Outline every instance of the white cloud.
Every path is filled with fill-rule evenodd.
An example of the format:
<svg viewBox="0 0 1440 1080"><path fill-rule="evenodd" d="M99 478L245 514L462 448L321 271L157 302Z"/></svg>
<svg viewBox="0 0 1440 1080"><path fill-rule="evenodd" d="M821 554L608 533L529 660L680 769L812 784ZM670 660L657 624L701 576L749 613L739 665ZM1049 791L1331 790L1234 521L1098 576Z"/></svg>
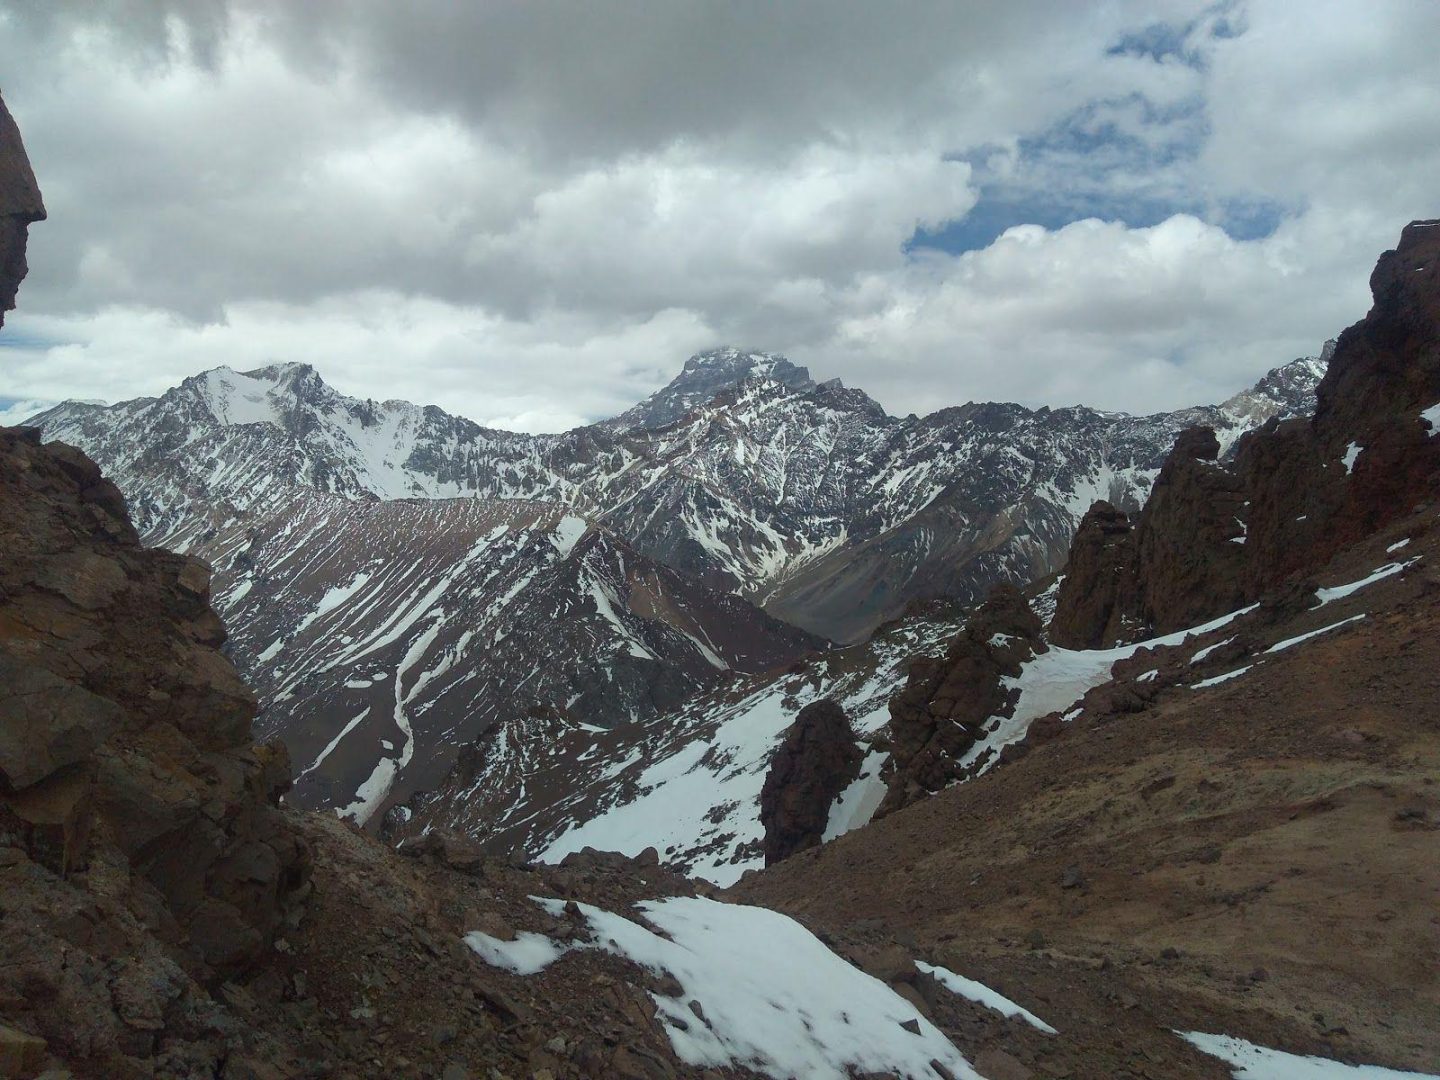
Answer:
<svg viewBox="0 0 1440 1080"><path fill-rule="evenodd" d="M126 19L108 23L91 7L0 3L0 66L52 216L32 230L32 274L4 333L43 344L0 351L0 392L11 398L120 397L156 392L203 367L304 359L344 391L436 403L488 423L551 430L619 411L667 379L691 350L724 341L786 351L821 378L839 374L902 413L987 397L1147 410L1226 396L1269 367L1309 351L1363 312L1368 269L1409 217L1435 215L1431 180L1440 169L1440 77L1426 47L1440 32L1440 4L1413 2L1082 4L1022 0L976 15L960 5L635 5L614 9L484 5L426 12L358 0L322 5L128 4ZM972 212L984 182L1027 204L1139 199L1191 209L1145 229L1082 220L1058 231L1024 227L963 256L903 252L917 225L938 226ZM1108 45L1156 20L1195 24L1185 48L1204 61L1107 54ZM1265 199L1289 214L1272 236L1239 242L1223 232L1229 205ZM1059 130L1078 135L1037 154L1033 144ZM1245 32L1210 37L1222 15Z"/></svg>

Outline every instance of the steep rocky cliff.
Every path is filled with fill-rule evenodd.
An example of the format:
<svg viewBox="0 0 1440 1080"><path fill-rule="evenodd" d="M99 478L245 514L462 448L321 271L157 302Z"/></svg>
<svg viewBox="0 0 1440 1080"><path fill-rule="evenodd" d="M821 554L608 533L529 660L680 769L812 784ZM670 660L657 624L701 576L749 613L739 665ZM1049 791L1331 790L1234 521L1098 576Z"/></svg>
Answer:
<svg viewBox="0 0 1440 1080"><path fill-rule="evenodd" d="M140 546L119 493L78 450L41 443L34 429L0 429L0 744L0 874L4 874L0 1001L23 1002L18 1014L65 1053L99 1061L151 1049L168 1009L193 1007L196 987L243 973L261 960L309 892L310 847L275 805L289 783L289 762L282 744L256 745L249 736L256 701L218 650L225 632L208 603L209 569L190 558Z"/></svg>
<svg viewBox="0 0 1440 1080"><path fill-rule="evenodd" d="M1336 340L1313 417L1270 421L1239 439L1233 462L1221 461L1215 433L1202 427L1182 433L1166 462L1133 532L1126 532L1108 510L1096 506L1077 533L1051 627L1059 644L1109 644L1128 634L1129 641L1193 625L1255 600L1293 574L1315 566L1435 496L1440 475L1440 273L1440 222L1422 221L1405 226L1397 248L1382 255L1371 277L1372 309Z"/></svg>
<svg viewBox="0 0 1440 1080"><path fill-rule="evenodd" d="M17 127L2 99L0 99L0 326L4 325L4 312L14 309L17 290L28 272L26 257L28 226L47 217L43 201Z"/></svg>

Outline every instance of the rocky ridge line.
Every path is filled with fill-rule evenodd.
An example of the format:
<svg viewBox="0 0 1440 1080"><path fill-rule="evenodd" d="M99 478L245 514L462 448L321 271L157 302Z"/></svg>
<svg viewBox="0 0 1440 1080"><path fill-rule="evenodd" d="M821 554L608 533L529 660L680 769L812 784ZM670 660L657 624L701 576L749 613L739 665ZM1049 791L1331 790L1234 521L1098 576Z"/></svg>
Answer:
<svg viewBox="0 0 1440 1080"><path fill-rule="evenodd" d="M1318 387L1314 417L1271 421L1240 439L1232 462L1221 461L1214 431L1194 428L1179 438L1134 529L1107 506L1093 506L1072 543L1070 562L1051 626L1053 641L1073 648L1109 645L1194 625L1254 601L1296 573L1303 573L1434 497L1440 473L1440 307L1440 221L1418 221L1404 227L1397 248L1382 255L1370 279L1374 303L1368 314L1338 337L1327 372Z"/></svg>

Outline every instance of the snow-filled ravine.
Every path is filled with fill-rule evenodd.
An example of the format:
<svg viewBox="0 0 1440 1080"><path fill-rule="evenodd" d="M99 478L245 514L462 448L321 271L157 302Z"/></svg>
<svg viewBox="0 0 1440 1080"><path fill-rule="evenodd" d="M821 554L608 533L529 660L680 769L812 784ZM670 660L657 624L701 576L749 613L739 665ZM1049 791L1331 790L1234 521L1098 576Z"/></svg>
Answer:
<svg viewBox="0 0 1440 1080"><path fill-rule="evenodd" d="M573 949L599 950L623 957L657 973L669 973L683 989L676 997L651 992L676 1057L697 1067L740 1067L773 1077L803 1077L809 1080L846 1080L855 1073L878 1072L918 1080L936 1080L935 1061L955 1077L979 1080L979 1075L940 1030L886 984L849 964L793 919L768 909L689 897L672 897L637 905L652 929L620 915L586 904L578 904L591 932L590 940L562 946L539 934L522 934L510 942L475 932L464 939L487 963L521 974L534 974ZM564 901L535 897L553 916L563 914Z"/></svg>

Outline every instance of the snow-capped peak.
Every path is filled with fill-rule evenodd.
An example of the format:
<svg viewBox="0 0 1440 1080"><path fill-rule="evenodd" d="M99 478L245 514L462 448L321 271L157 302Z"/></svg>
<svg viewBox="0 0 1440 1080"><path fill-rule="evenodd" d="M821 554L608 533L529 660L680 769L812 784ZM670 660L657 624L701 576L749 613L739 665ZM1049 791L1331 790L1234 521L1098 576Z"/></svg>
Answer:
<svg viewBox="0 0 1440 1080"><path fill-rule="evenodd" d="M607 423L609 427L620 430L661 428L673 423L707 403L726 390L753 379L767 380L796 393L810 393L817 387L805 367L796 365L782 355L727 346L695 354L686 361L680 374L668 384L648 398Z"/></svg>

